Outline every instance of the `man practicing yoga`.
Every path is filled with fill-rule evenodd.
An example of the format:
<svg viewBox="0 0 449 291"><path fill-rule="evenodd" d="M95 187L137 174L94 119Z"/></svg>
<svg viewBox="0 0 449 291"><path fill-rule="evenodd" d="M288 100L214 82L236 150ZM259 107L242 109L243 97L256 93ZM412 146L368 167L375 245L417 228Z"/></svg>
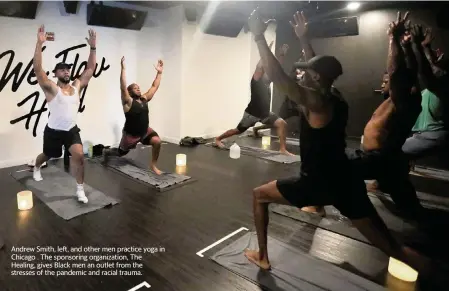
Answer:
<svg viewBox="0 0 449 291"><path fill-rule="evenodd" d="M449 80L447 72L447 63L441 56L437 56L431 48L431 42L433 38L429 28L424 34L422 26L414 26L416 32L413 40L417 56L418 64L418 77L421 89L421 105L422 109L412 129L413 136L406 139L402 147L403 152L412 166L417 159L440 152L448 148L449 142ZM377 181L368 185L368 190L375 191L385 189L385 185L379 185ZM382 91L385 92L384 87L385 82L382 87Z"/></svg>
<svg viewBox="0 0 449 291"><path fill-rule="evenodd" d="M84 155L82 143L76 121L80 103L80 91L87 86L89 81L93 75L96 64L96 34L93 30L89 30L89 37L87 41L90 47L90 52L87 65L81 76L70 84L70 69L71 65L63 63L58 63L55 67L54 71L55 77L59 80L55 83L48 79L46 72L42 67L42 45L48 39L43 26L41 26L38 31L36 45L33 62L33 67L38 83L44 92L50 114L48 119L48 123L44 130L43 145L43 153L37 156L33 172L33 176L34 180L39 181L43 180L41 173L41 166L51 158L59 158L62 154L62 146L69 151L72 157L72 172L76 178L77 184L76 194L80 202L87 203L88 199L85 194L84 189Z"/></svg>
<svg viewBox="0 0 449 291"><path fill-rule="evenodd" d="M132 149L134 149L139 142L145 145L152 145L152 157L150 165L151 170L158 175L162 173L157 167L157 161L159 156L161 145L161 141L156 131L149 127L149 113L148 102L152 100L160 85L163 69L163 61L159 60L156 68L157 74L150 89L142 95L139 86L133 83L127 87L125 72L125 60L122 56L121 63L120 85L122 104L126 119L122 134L121 142L118 148L105 149L103 152L103 163L107 165L109 156L124 156Z"/></svg>
<svg viewBox="0 0 449 291"><path fill-rule="evenodd" d="M382 191L389 194L395 203L397 210L407 217L421 221L425 216L413 185L409 179L409 166L408 159L402 150L404 143L409 135L414 124L421 111L421 92L418 80L418 71L421 71L425 55L413 52L413 46L422 52L421 45L423 34L415 26L407 35L403 21L408 17L407 13L398 25L390 29L390 46L387 71L389 78L384 78L383 91L386 99L374 112L369 122L365 125L362 150L348 150L347 153L356 171L360 173L365 180L376 179L381 187Z"/></svg>
<svg viewBox="0 0 449 291"><path fill-rule="evenodd" d="M280 152L286 154L291 155L286 148L286 127L287 125L285 121L272 112L270 110L271 95L270 88L271 81L265 73L262 64L262 60L260 60L258 64L251 80L251 100L244 112L243 118L242 119L237 126L237 128L228 130L224 133L215 139L215 145L220 148L224 148L222 141L224 139L244 132L249 128L253 126L258 122L260 122L264 125L258 127L254 127L254 135L258 137L258 130L269 128L277 128L277 132L280 140ZM288 45L283 45L280 49L279 60L282 61L288 49ZM270 50L273 43L270 44Z"/></svg>
<svg viewBox="0 0 449 291"><path fill-rule="evenodd" d="M331 86L335 79L343 73L340 62L335 57L325 56L316 56L305 63L298 63L297 66L306 70L304 86L299 85L283 71L281 66L271 52L263 35L268 23L263 22L256 9L249 18L249 29L254 35L261 57L266 65L265 70L275 85L285 94L298 105L302 113L300 133L301 155L302 162L300 176L293 178L273 181L254 189L253 209L258 240L259 250L245 250L245 256L262 269L270 269L267 246L267 230L269 219L268 207L270 203L292 205L299 207L310 205L333 205L352 221L353 225L368 239L388 255L403 261L419 271L424 272L427 266L422 257L410 249L399 244L390 233L368 198L363 180L352 168L345 152L345 132L348 115L348 106L344 99L334 93ZM303 15L298 13L294 15L297 24L293 24L295 30L302 31L301 36L305 33L307 26ZM399 21L392 26L392 30L397 30Z"/></svg>
<svg viewBox="0 0 449 291"><path fill-rule="evenodd" d="M422 26L415 26L417 33L414 40L419 62L418 73L421 89L422 100L421 104L422 110L417 119L412 129L413 135L406 140L402 148L406 156L413 162L420 158L440 152L447 149L449 145L449 86L448 61L444 58L444 54L437 55L431 48L431 43L433 39L432 32L429 28L424 34Z"/></svg>

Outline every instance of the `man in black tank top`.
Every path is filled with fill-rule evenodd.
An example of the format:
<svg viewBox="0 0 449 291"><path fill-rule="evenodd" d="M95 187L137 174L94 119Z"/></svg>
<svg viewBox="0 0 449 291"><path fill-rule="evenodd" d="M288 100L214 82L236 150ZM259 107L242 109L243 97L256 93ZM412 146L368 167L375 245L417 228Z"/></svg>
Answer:
<svg viewBox="0 0 449 291"><path fill-rule="evenodd" d="M157 161L160 153L161 141L156 131L149 127L149 115L148 102L152 100L160 85L163 68L163 63L160 59L156 67L157 75L151 87L146 93L142 94L138 85L134 84L127 86L125 75L125 68L124 57L122 57L121 64L121 70L120 83L122 104L126 119L122 134L121 142L118 148L105 149L103 153L103 163L107 163L109 156L121 156L125 155L132 149L136 147L139 142L145 145L152 145L152 158L150 166L151 170L159 175L162 173L157 167Z"/></svg>
<svg viewBox="0 0 449 291"><path fill-rule="evenodd" d="M276 128L279 138L281 153L291 155L286 148L286 122L274 113L270 111L271 99L271 91L270 87L271 81L265 73L261 61L259 61L250 83L251 89L251 98L249 104L245 110L242 118L236 128L228 130L215 139L215 145L220 148L224 148L222 140L246 131L251 127L253 127L254 135L258 137L258 130L269 128ZM284 44L280 49L279 59L282 63L283 58L288 50L288 46ZM257 122L261 122L263 125L258 127L254 127ZM270 44L270 50L273 43Z"/></svg>
<svg viewBox="0 0 449 291"><path fill-rule="evenodd" d="M304 85L300 85L286 74L269 49L263 34L267 26L262 20L256 9L249 18L249 30L255 35L255 39L267 73L276 86L286 95L299 106L302 117L300 132L301 156L301 174L296 177L272 181L253 190L253 204L255 224L258 238L259 250L246 250L245 255L251 262L264 269L270 269L267 246L268 208L270 203L293 205L297 207L312 205L333 205L345 216L349 218L354 226L376 246L389 255L409 264L417 270L423 271L415 253L399 244L390 233L369 200L363 179L353 171L345 154L345 131L348 114L348 104L332 87L334 80L343 73L341 63L333 56L316 56L303 63L297 63L296 66L306 70ZM292 24L304 48L307 49L305 34L307 26L303 15L298 13L294 16L296 24Z"/></svg>

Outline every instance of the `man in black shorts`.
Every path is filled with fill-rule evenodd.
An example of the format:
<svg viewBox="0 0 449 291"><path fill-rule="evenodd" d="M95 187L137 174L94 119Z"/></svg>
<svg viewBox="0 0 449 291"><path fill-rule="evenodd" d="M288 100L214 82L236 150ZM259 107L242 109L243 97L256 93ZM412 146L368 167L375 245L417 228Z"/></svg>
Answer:
<svg viewBox="0 0 449 291"><path fill-rule="evenodd" d="M254 197L253 204L255 223L258 238L259 250L246 250L245 255L250 261L263 269L270 269L270 264L267 247L268 207L270 203L292 205L299 207L310 205L334 205L343 215L347 216L358 230L376 246L388 255L396 258L408 264L418 271L425 271L425 264L421 262L422 258L412 250L399 244L390 233L372 205L367 195L363 179L353 170L345 153L345 133L348 114L348 106L344 99L334 93L332 86L333 81L343 73L341 64L336 58L329 56L316 56L305 63L298 63L297 66L306 70L304 86L299 85L283 71L280 65L269 49L263 34L268 24L262 21L257 9L249 17L249 27L254 36L261 56L266 66L265 70L278 88L298 105L302 113L302 119L300 131L301 153L301 176L269 182L253 190ZM292 24L295 30L301 31L304 35L307 27L303 17L298 12L295 16L296 24Z"/></svg>
<svg viewBox="0 0 449 291"><path fill-rule="evenodd" d="M277 132L280 140L280 152L286 154L290 154L286 149L286 127L287 125L285 121L272 112L270 112L271 94L270 86L271 82L265 73L262 64L262 60L260 60L258 64L251 80L251 100L244 112L244 114L241 120L235 129L230 129L215 139L215 145L220 148L224 148L222 141L224 139L244 132L258 122L263 123L262 127L255 128L254 133L257 136L257 130L264 128L277 128ZM280 60L284 57L288 49L288 45L283 45L280 50ZM271 48L272 43L270 45Z"/></svg>
<svg viewBox="0 0 449 291"><path fill-rule="evenodd" d="M55 66L54 73L58 81L56 83L48 79L47 75L42 66L42 49L43 43L48 39L43 26L41 26L38 31L37 40L33 62L33 68L39 85L44 92L48 108L50 113L47 125L44 130L44 139L43 152L37 156L33 172L33 176L34 180L39 181L43 180L41 173L41 166L51 158L56 158L62 156L62 147L69 151L72 157L72 163L73 173L76 179L77 184L76 195L79 202L87 203L88 199L85 194L84 189L84 153L79 129L76 123L80 102L80 91L87 86L94 73L96 62L96 35L93 30L89 30L89 36L88 43L90 46L90 53L86 67L80 77L71 83L70 76L70 69L71 65L63 63L59 63Z"/></svg>

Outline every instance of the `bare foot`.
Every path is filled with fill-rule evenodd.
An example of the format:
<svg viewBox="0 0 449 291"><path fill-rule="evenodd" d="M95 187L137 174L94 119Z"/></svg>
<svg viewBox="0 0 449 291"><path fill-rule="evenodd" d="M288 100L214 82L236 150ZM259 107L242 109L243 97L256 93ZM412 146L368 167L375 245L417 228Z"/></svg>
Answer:
<svg viewBox="0 0 449 291"><path fill-rule="evenodd" d="M285 154L283 155L295 156L295 154L291 153L286 150L280 150L280 153Z"/></svg>
<svg viewBox="0 0 449 291"><path fill-rule="evenodd" d="M302 211L310 213L319 215L324 217L326 213L324 207L320 206L305 206L307 207L302 207L301 210Z"/></svg>
<svg viewBox="0 0 449 291"><path fill-rule="evenodd" d="M271 268L271 266L268 260L269 259L260 259L260 255L258 251L251 250L247 249L244 253L246 258L251 262L258 266L262 269L266 270L270 270Z"/></svg>
<svg viewBox="0 0 449 291"><path fill-rule="evenodd" d="M366 191L376 193L376 192L380 192L379 185L379 183L375 180L372 182L366 183Z"/></svg>
<svg viewBox="0 0 449 291"><path fill-rule="evenodd" d="M157 175L161 175L163 173L155 166L157 165L152 165L151 167L152 171L154 171Z"/></svg>
<svg viewBox="0 0 449 291"><path fill-rule="evenodd" d="M222 149L226 147L224 145L219 139L215 139L215 144L217 147Z"/></svg>
<svg viewBox="0 0 449 291"><path fill-rule="evenodd" d="M254 137L260 137L259 132L258 134L258 130L256 130L253 126L253 131Z"/></svg>

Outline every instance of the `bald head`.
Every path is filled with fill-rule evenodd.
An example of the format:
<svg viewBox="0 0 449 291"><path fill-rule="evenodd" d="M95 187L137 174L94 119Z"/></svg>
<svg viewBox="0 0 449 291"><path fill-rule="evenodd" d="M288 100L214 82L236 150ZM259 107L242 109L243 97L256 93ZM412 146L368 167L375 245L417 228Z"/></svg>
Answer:
<svg viewBox="0 0 449 291"><path fill-rule="evenodd" d="M130 85L127 88L129 95L133 98L139 98L141 97L141 93L140 88L137 84L134 83Z"/></svg>

